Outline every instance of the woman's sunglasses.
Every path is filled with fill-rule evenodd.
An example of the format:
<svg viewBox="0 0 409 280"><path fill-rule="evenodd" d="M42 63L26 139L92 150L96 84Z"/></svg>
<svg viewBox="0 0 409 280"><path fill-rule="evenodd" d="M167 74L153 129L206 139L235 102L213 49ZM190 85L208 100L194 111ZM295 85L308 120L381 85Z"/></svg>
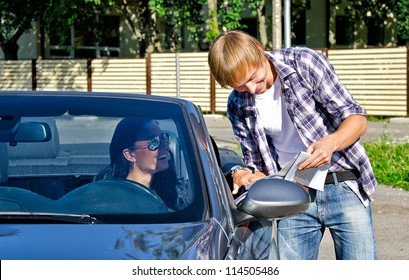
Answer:
<svg viewBox="0 0 409 280"><path fill-rule="evenodd" d="M168 133L163 133L159 136L156 136L148 140L147 144L144 146L140 146L128 148L131 150L142 149L149 149L150 151L154 151L158 150L161 146L165 145L169 145L170 141L170 137Z"/></svg>

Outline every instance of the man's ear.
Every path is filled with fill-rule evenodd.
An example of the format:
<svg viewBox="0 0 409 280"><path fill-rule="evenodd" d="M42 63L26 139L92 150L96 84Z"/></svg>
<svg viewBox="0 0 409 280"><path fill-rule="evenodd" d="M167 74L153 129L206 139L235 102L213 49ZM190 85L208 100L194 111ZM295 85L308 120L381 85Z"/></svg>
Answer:
<svg viewBox="0 0 409 280"><path fill-rule="evenodd" d="M135 162L135 158L134 156L129 149L124 149L122 152L124 157L126 157L124 158L131 162Z"/></svg>

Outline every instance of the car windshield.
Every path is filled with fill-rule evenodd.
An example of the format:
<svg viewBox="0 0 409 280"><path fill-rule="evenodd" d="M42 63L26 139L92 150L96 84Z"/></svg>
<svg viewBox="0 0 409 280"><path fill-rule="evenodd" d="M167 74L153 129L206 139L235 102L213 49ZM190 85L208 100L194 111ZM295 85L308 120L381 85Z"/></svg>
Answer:
<svg viewBox="0 0 409 280"><path fill-rule="evenodd" d="M75 219L79 221L109 223L145 223L195 221L201 220L204 215L204 194L195 157L193 136L184 115L181 105L173 102L143 99L66 96L40 96L11 97L7 103L0 105L0 215L10 220L19 217L21 221L39 220L68 221ZM13 134L13 139L7 136Z"/></svg>

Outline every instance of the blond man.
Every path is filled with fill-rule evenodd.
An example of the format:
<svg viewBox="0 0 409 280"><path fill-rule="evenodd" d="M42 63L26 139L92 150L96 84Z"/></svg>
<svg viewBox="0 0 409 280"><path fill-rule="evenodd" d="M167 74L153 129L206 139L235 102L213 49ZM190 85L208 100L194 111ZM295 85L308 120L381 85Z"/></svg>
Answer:
<svg viewBox="0 0 409 280"><path fill-rule="evenodd" d="M300 166L301 169L330 165L323 191L308 188L312 202L307 211L296 216L280 220L278 224L278 246L281 259L318 259L319 246L326 227L333 237L336 259L376 259L376 250L370 203L376 186L376 180L370 163L360 139L367 129L366 111L356 102L346 88L339 80L332 66L324 55L308 48L295 47L267 53L259 41L245 32L237 31L229 31L220 35L210 48L208 59L210 70L215 79L221 86L233 88L228 100L227 112L233 128L234 134L241 146L246 166L233 168L234 195L244 185L264 176L276 173L301 150L311 154Z"/></svg>

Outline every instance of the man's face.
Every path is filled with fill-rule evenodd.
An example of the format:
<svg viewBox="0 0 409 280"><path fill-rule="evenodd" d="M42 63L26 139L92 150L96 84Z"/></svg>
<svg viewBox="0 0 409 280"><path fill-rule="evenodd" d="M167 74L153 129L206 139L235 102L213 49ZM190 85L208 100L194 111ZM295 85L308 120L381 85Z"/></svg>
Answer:
<svg viewBox="0 0 409 280"><path fill-rule="evenodd" d="M248 74L243 81L240 82L239 85L233 87L235 90L241 92L248 92L252 94L261 94L268 90L272 86L274 82L274 78L271 67L272 67L267 59L266 59L260 68L256 68L252 70L250 70Z"/></svg>

